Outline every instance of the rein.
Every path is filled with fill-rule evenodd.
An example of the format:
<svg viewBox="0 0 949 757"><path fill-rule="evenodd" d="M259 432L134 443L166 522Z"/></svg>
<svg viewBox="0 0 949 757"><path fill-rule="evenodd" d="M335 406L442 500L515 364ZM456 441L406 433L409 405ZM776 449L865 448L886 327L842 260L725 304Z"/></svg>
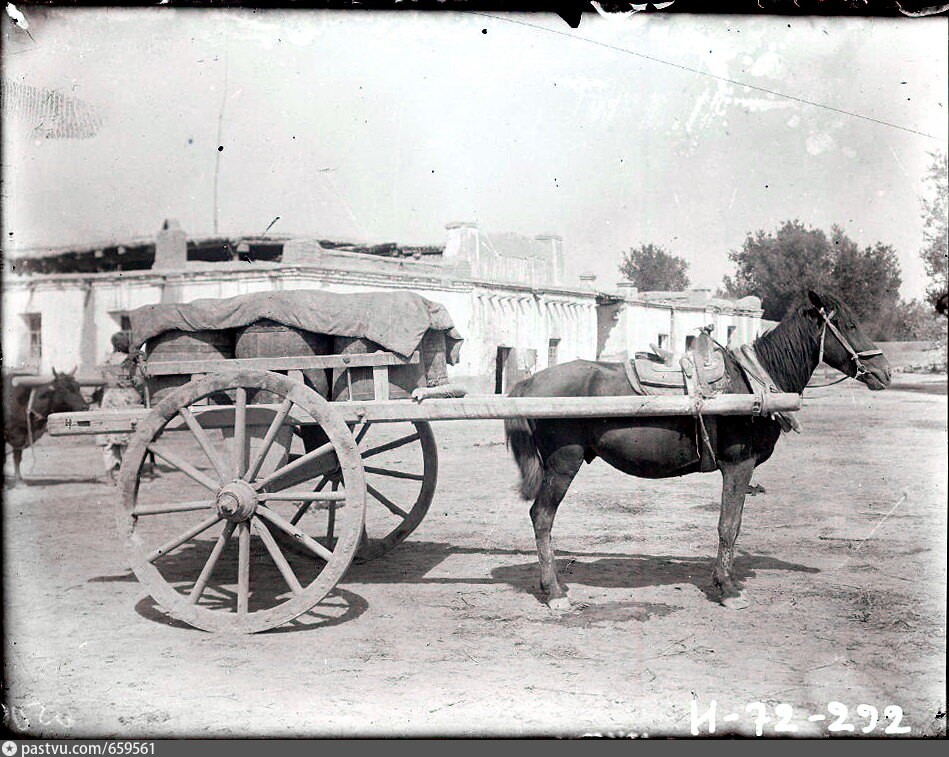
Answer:
<svg viewBox="0 0 949 757"><path fill-rule="evenodd" d="M840 383L848 378L856 379L869 372L861 358L873 357L883 354L882 350L876 349L866 350L858 352L852 346L846 338L832 322L836 312L832 310L828 313L822 306L818 311L823 320L820 342L818 365L823 361L824 349L826 332L828 328L855 362L857 370L853 377L845 373L841 378L828 383L816 385L809 385L804 388L824 388Z"/></svg>

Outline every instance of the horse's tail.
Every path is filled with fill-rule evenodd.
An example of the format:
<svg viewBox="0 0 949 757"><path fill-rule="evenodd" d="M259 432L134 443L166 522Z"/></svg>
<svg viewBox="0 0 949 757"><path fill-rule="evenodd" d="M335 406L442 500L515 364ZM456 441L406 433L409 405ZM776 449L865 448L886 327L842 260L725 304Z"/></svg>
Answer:
<svg viewBox="0 0 949 757"><path fill-rule="evenodd" d="M526 501L535 499L540 489L543 479L543 467L540 455L534 439L534 430L533 423L528 419L521 417L505 418L504 425L508 447L511 451L520 470L521 475L520 494ZM522 396L524 392L522 384L518 384L511 392L509 396Z"/></svg>

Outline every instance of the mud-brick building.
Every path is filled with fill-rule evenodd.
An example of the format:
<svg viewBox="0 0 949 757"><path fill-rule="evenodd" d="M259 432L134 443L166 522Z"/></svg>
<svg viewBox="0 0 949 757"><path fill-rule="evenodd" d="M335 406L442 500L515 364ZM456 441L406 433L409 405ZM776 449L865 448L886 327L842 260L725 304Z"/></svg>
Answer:
<svg viewBox="0 0 949 757"><path fill-rule="evenodd" d="M591 275L573 284L565 279L563 241L555 235L527 236L487 233L472 223L448 223L444 245L357 244L324 239L266 236L191 238L171 220L154 237L110 244L12 251L4 262L3 305L3 347L5 368L43 372L80 366L82 373L92 373L108 352L111 334L127 325L127 312L144 304L227 297L258 291L316 289L343 293L398 289L410 290L445 305L465 339L459 364L451 367L452 379L465 380L473 391L505 391L516 379L552 364L577 359L618 359L653 345L681 352L702 325L715 324L715 337L737 343L751 341L761 330L761 306L755 297L733 302L710 297L708 292L640 292L628 287L599 292Z"/></svg>

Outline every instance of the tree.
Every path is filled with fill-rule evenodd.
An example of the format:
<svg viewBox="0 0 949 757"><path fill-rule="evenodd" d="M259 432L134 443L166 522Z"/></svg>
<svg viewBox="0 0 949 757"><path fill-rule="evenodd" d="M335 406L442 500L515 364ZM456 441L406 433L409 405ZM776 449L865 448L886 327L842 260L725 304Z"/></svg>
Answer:
<svg viewBox="0 0 949 757"><path fill-rule="evenodd" d="M884 336L871 337L887 341L912 341L929 340L937 338L939 324L930 304L914 299L908 302L901 300L893 310L888 313L882 315L877 324L877 328Z"/></svg>
<svg viewBox="0 0 949 757"><path fill-rule="evenodd" d="M757 296L761 298L764 318L779 321L792 303L810 289L820 290L827 288L831 281L833 269L831 245L823 231L805 228L798 220L785 222L774 235L761 230L747 236L741 250L729 252L729 259L738 265L734 277L724 277L725 291L732 297Z"/></svg>
<svg viewBox="0 0 949 757"><path fill-rule="evenodd" d="M736 276L724 278L725 289L729 296L755 295L761 298L765 318L778 321L793 303L810 289L832 291L847 302L873 339L888 339L906 314L899 310L906 305L900 301L901 270L897 256L891 246L878 242L862 249L838 226L833 226L829 237L822 230L806 228L797 220L786 222L773 234L760 231L747 237L741 250L731 252L729 258L737 264Z"/></svg>
<svg viewBox="0 0 949 757"><path fill-rule="evenodd" d="M944 299L949 288L947 269L949 265L949 241L947 241L947 211L949 211L949 163L946 153L933 153L927 179L931 186L931 196L922 198L925 245L921 253L926 272L930 280L927 289L927 296L934 307L938 305L940 298Z"/></svg>
<svg viewBox="0 0 949 757"><path fill-rule="evenodd" d="M831 278L833 288L851 308L857 317L865 326L871 339L894 339L892 332L902 315L897 312L900 307L899 288L902 282L898 259L891 246L879 243L860 251L855 243L846 236L841 228L835 226L832 231L833 263Z"/></svg>
<svg viewBox="0 0 949 757"><path fill-rule="evenodd" d="M687 289L690 283L686 272L689 265L685 259L671 254L659 246L651 244L644 244L636 248L632 248L623 254L623 260L619 268L621 275L636 285L640 291L681 291Z"/></svg>

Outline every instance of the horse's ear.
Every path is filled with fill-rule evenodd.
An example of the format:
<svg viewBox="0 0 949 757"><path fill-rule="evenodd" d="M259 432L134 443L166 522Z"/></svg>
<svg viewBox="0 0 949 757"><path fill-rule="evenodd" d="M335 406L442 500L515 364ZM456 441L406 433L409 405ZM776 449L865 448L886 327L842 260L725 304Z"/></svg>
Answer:
<svg viewBox="0 0 949 757"><path fill-rule="evenodd" d="M52 369L52 371L54 378L58 378L60 375L55 368L54 366Z"/></svg>
<svg viewBox="0 0 949 757"><path fill-rule="evenodd" d="M66 374L66 375L70 377L74 377L77 372L78 368L77 364L73 369Z"/></svg>
<svg viewBox="0 0 949 757"><path fill-rule="evenodd" d="M808 291L808 297L811 303L819 310L823 309L825 306L823 301L819 294L813 291Z"/></svg>

